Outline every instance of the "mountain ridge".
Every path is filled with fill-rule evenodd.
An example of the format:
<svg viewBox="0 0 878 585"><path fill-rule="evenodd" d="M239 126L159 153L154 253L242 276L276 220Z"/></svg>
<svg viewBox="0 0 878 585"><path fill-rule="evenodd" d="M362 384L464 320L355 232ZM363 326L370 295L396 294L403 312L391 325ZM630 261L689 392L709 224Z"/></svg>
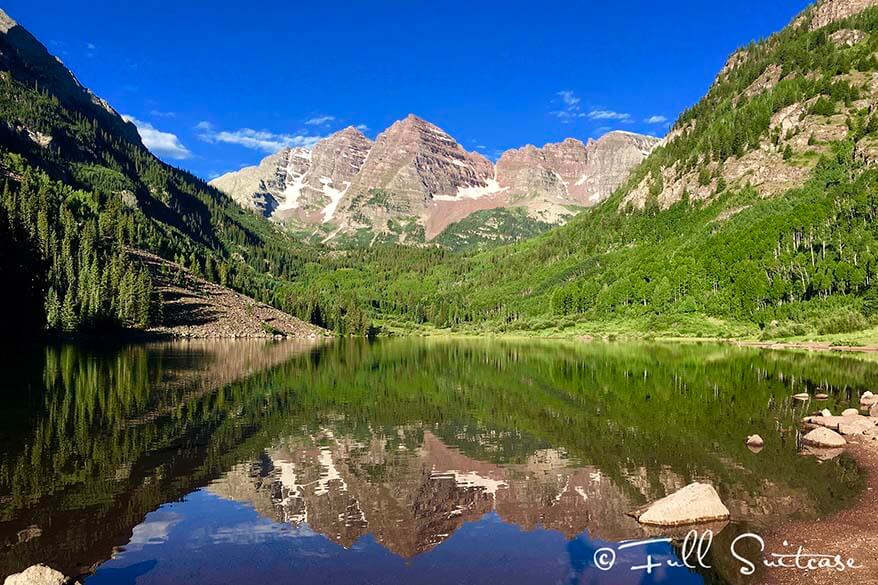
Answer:
<svg viewBox="0 0 878 585"><path fill-rule="evenodd" d="M467 151L443 129L412 113L380 132L373 143L351 126L318 142L312 149L283 149L254 165L216 178L209 183L228 194L241 205L267 217L301 228L301 234L311 229L326 243L340 235L366 232L369 238L360 242L371 244L377 239L420 243L433 241L443 230L476 212L513 207L525 209L523 220L531 225L550 226L565 222L579 208L592 206L606 199L658 142L657 138L625 131L613 131L585 142L571 137L539 147L530 144L503 152L495 164L479 153ZM347 166L346 180L341 184L312 167L328 163L321 150L331 150L342 135L355 133L359 141L357 164ZM286 212L283 203L291 189L298 190L297 181L314 181L318 176L325 186L317 201L306 198L303 207L311 212ZM296 153L298 169L291 175L283 169L290 153ZM335 148L335 156L345 155Z"/></svg>

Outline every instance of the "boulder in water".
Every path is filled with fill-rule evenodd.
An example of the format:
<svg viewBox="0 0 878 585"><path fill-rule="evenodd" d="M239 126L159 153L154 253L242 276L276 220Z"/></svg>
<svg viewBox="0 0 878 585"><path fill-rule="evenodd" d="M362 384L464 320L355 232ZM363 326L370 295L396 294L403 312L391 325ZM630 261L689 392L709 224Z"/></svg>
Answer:
<svg viewBox="0 0 878 585"><path fill-rule="evenodd" d="M746 442L746 446L758 448L764 446L764 441L760 435L756 434L747 437Z"/></svg>
<svg viewBox="0 0 878 585"><path fill-rule="evenodd" d="M646 508L642 513L636 514L637 520L642 524L656 526L678 526L699 523L725 520L729 519L729 510L720 499L712 485L704 483L695 482L655 502Z"/></svg>
<svg viewBox="0 0 878 585"><path fill-rule="evenodd" d="M803 438L804 444L815 447L828 448L834 448L843 447L847 442L841 435L825 427L819 427L806 434Z"/></svg>

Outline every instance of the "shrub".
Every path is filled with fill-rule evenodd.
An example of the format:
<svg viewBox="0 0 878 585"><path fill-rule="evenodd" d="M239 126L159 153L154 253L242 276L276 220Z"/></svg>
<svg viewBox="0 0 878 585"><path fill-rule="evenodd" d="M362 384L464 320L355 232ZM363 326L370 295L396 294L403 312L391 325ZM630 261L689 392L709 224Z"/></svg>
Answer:
<svg viewBox="0 0 878 585"><path fill-rule="evenodd" d="M868 327L868 321L861 313L854 311L845 311L845 312L828 316L820 320L818 324L818 333L822 335L831 334L848 333L858 331Z"/></svg>

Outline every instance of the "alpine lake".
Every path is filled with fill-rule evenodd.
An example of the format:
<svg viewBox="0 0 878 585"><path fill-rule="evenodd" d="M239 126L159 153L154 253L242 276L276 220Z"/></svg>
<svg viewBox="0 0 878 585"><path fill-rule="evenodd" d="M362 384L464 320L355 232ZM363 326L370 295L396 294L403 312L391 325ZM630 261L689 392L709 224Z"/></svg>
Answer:
<svg viewBox="0 0 878 585"><path fill-rule="evenodd" d="M89 585L292 583L348 585L647 584L758 583L758 576L744 577L728 549L736 534L776 530L791 520L816 519L848 506L863 490L863 475L848 454L826 459L801 453L799 419L815 410L848 408L862 390L878 388L878 363L864 356L741 348L728 345L429 338L325 342L179 341L118 347L40 346L6 360L0 428L0 576L43 562ZM711 482L731 512L731 521L716 530L706 566L685 567L679 538L620 549L620 543L663 537L662 530L642 528L628 513L695 481ZM796 402L790 397L801 392L830 394L826 401ZM765 438L765 448L754 454L744 442L754 432ZM595 560L612 548L615 564L607 570ZM650 571L632 570L648 556L660 566Z"/></svg>

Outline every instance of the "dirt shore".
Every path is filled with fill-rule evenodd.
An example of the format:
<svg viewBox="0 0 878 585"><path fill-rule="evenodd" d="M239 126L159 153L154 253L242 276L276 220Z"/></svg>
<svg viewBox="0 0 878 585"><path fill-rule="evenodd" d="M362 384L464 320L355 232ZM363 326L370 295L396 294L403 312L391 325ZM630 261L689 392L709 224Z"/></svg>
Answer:
<svg viewBox="0 0 878 585"><path fill-rule="evenodd" d="M804 553L814 553L840 555L843 560L852 559L862 567L841 572L836 570L824 569L809 571L793 569L769 569L764 576L766 585L802 585L806 584L829 585L875 585L878 581L878 510L875 505L878 494L878 441L870 437L864 437L855 443L850 443L846 449L855 458L866 476L866 487L854 505L827 518L806 522L794 522L780 527L771 534L765 536L767 551L784 552L794 552L796 546L801 545ZM785 539L792 546L784 547Z"/></svg>
<svg viewBox="0 0 878 585"><path fill-rule="evenodd" d="M747 341L733 341L732 344L743 347L751 347L773 349L801 349L815 351L829 351L862 352L869 353L878 352L878 345L833 345L827 342L769 342Z"/></svg>

